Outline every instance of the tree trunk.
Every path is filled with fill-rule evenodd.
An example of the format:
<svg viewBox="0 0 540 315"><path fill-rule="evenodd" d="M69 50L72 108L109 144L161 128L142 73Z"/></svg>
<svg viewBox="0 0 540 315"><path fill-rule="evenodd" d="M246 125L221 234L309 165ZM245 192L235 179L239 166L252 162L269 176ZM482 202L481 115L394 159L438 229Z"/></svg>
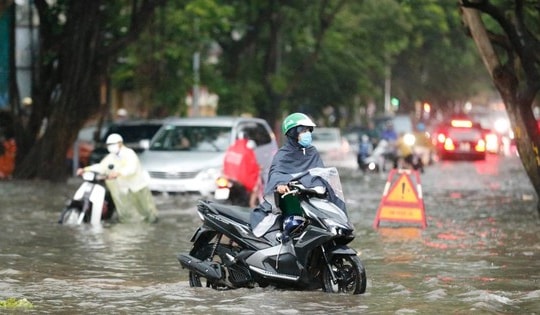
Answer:
<svg viewBox="0 0 540 315"><path fill-rule="evenodd" d="M486 67L490 74L494 83L502 98L514 132L516 144L520 158L537 196L540 196L540 136L536 121L532 111L532 102L537 91L534 87L536 82L528 82L526 77L521 77L521 82L516 74L514 68L515 64L502 65L492 45L478 11L474 9L463 8L463 12L464 22L468 27ZM540 199L537 205L537 209L540 214ZM518 50L517 46L512 49ZM523 65L523 61L519 66Z"/></svg>
<svg viewBox="0 0 540 315"><path fill-rule="evenodd" d="M99 1L81 2L74 1L68 13L67 22L65 26L65 42L58 43L61 47L57 64L58 68L51 79L58 78L58 100L52 99L47 107L43 106L49 102L44 98L36 97L37 101L42 103L34 104L34 109L46 112L46 108L52 108L49 114L39 115L35 117L47 117L45 133L37 140L28 153L17 167L14 177L23 178L35 178L48 179L54 181L64 181L68 176L66 161L66 153L69 147L74 143L77 134L88 117L99 110L99 73L103 71L102 66L107 63L100 61L96 55L100 52L94 47L99 47L99 35L100 27L95 24L100 24L99 9ZM37 90L36 95L48 95L47 91ZM46 54L47 50L40 53Z"/></svg>
<svg viewBox="0 0 540 315"><path fill-rule="evenodd" d="M538 196L540 196L540 153L538 148L540 148L540 139L536 121L531 108L532 100L524 100L517 97L519 95L517 87L516 80L512 73L499 69L494 72L493 80L504 101L506 110L512 125L515 137L516 145L520 158L530 180ZM540 203L537 208L540 212Z"/></svg>

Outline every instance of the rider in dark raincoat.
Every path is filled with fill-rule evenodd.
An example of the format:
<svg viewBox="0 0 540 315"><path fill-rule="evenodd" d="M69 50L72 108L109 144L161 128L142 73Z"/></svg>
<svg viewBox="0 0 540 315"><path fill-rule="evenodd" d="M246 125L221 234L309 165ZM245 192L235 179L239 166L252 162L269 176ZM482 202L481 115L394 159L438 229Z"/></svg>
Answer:
<svg viewBox="0 0 540 315"><path fill-rule="evenodd" d="M293 113L285 118L282 124L282 131L286 136L286 141L282 147L276 153L270 166L267 183L265 186L265 200L251 213L251 225L256 236L262 236L274 223L278 216L285 210L280 208L280 201L276 202L276 194L283 194L289 191L287 184L294 178L310 169L325 166L316 148L311 145L311 133L316 125L308 116L302 113Z"/></svg>

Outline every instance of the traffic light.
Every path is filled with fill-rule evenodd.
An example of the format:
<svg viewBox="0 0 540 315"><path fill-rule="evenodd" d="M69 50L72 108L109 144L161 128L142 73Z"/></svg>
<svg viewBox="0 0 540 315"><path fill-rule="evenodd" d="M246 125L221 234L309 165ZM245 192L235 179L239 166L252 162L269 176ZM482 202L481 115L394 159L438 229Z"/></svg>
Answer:
<svg viewBox="0 0 540 315"><path fill-rule="evenodd" d="M399 107L399 103L400 103L398 98L394 97L392 97L391 100L391 102L390 102L393 107L397 109Z"/></svg>

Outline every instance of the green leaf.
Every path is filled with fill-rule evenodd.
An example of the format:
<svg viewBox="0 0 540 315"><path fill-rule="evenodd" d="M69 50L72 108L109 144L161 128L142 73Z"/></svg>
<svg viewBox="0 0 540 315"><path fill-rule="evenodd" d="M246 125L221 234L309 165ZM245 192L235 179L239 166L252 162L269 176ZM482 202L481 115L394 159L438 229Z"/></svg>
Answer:
<svg viewBox="0 0 540 315"><path fill-rule="evenodd" d="M0 300L0 308L6 308L10 309L17 308L33 308L33 304L30 302L25 298L19 299L13 298L9 298L6 300Z"/></svg>

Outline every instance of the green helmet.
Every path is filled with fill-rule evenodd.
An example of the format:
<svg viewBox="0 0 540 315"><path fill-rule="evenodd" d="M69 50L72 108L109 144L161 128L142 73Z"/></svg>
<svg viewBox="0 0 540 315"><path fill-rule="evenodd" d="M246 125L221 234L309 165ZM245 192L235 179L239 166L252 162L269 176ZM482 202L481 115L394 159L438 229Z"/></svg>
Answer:
<svg viewBox="0 0 540 315"><path fill-rule="evenodd" d="M314 127L316 126L314 122L306 115L302 113L294 113L292 114L291 114L285 118L282 124L282 133L285 134L292 128L298 126Z"/></svg>

